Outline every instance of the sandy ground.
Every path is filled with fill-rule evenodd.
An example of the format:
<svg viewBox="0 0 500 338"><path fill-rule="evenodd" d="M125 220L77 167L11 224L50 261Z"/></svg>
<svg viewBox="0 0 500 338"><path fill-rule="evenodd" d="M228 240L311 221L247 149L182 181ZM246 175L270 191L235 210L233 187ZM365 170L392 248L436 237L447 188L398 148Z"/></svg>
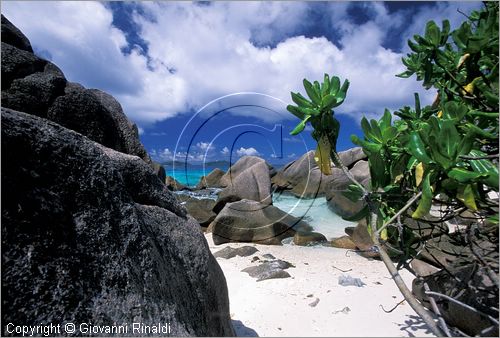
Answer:
<svg viewBox="0 0 500 338"><path fill-rule="evenodd" d="M260 251L248 257L237 256L231 259L217 258L226 278L229 292L231 318L238 336L373 336L401 337L414 336L432 336L430 331L405 301L389 314L382 311L381 305L387 310L391 309L403 298L381 261L369 260L346 250L326 247L272 246L243 243L230 243L217 246L213 244L211 234L205 234L213 254L227 246L235 248L246 245L254 246ZM296 266L286 270L292 278L257 281L241 270L250 266L258 265L259 261L251 263L253 256L261 257L268 252L278 259L287 261ZM339 285L338 280L342 274L360 278L366 285L362 287ZM412 274L404 270L402 276L411 287ZM337 269L352 270L344 273Z"/></svg>

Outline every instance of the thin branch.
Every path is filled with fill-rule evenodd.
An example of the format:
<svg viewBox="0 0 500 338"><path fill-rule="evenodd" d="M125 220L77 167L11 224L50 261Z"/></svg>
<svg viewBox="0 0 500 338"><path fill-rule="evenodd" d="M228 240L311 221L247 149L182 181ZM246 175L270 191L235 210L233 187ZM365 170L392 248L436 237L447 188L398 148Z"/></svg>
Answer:
<svg viewBox="0 0 500 338"><path fill-rule="evenodd" d="M395 283L404 297L412 308L422 319L436 336L443 336L444 334L440 327L437 325L429 311L423 307L423 305L418 302L399 274L391 259L388 255L385 250L380 244L379 239L379 235L376 230L377 215L372 209L370 213L371 220L370 225L372 232L372 239L378 249L381 258L390 273Z"/></svg>
<svg viewBox="0 0 500 338"><path fill-rule="evenodd" d="M432 296L428 296L429 301L431 305L432 309L437 316L441 327L446 335L446 336L450 337L452 336L446 323L437 305L435 300ZM424 287L425 292L431 291L426 281L423 285Z"/></svg>
<svg viewBox="0 0 500 338"><path fill-rule="evenodd" d="M498 320L497 320L491 316L469 305L455 299L447 295L440 293L432 291L425 291L426 296L427 295L431 295L443 298L456 304L466 308L478 314L488 318L489 320L498 326L499 324Z"/></svg>
<svg viewBox="0 0 500 338"><path fill-rule="evenodd" d="M332 267L344 273L347 272L352 271L352 267L351 269L345 270L338 268L333 265L332 266Z"/></svg>
<svg viewBox="0 0 500 338"><path fill-rule="evenodd" d="M391 223L406 211L422 194L422 191L421 191L418 193L410 199L406 205L401 209L378 230L377 231L378 234L380 234L383 229L384 229Z"/></svg>
<svg viewBox="0 0 500 338"><path fill-rule="evenodd" d="M473 235L473 231L477 226L474 222L469 228L468 233L468 237L469 247L471 250L473 254L483 267L485 268L490 279L496 286L498 289L499 287L499 281L496 273L491 269L489 265L481 256L477 251L472 240Z"/></svg>
<svg viewBox="0 0 500 338"><path fill-rule="evenodd" d="M382 310L386 313L392 313L397 307L403 303L406 299L404 299L402 300L395 305L394 307L389 310L385 310L382 304L379 304L379 308L380 306Z"/></svg>

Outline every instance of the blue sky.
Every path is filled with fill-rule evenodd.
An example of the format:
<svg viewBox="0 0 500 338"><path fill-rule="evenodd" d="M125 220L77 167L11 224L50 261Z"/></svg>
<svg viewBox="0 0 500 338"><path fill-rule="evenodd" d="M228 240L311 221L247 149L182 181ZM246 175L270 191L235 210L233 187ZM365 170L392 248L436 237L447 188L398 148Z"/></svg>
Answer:
<svg viewBox="0 0 500 338"><path fill-rule="evenodd" d="M467 13L482 6L480 2L131 2L10 2L2 2L2 13L28 36L37 54L51 60L61 68L69 80L109 92L119 100L129 118L138 124L143 144L156 160L169 161L173 159L194 161L236 158L245 155L259 155L275 163L287 162L316 147L307 129L300 138L287 135L298 121L284 109L291 102L290 91L302 91L301 79L320 80L325 72L350 79L351 85L346 101L334 112L341 123L340 150L352 147L349 135L360 134L359 123L362 116L372 118L380 116L386 107L392 110L412 103L414 92L419 92L424 103L430 103L436 93L424 91L414 79L405 80L393 76L403 70L400 60L409 51L405 41L414 34L422 34L426 22L431 19L439 23L447 17L455 28L465 19L457 10Z"/></svg>

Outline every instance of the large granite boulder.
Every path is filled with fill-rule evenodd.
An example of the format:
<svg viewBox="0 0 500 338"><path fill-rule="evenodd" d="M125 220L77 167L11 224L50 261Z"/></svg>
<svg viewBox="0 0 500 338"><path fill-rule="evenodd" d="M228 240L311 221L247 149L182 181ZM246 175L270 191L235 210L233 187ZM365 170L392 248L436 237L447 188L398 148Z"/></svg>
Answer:
<svg viewBox="0 0 500 338"><path fill-rule="evenodd" d="M203 198L204 199L193 198L189 198L184 205L190 215L194 217L199 224L203 227L208 227L211 222L215 219L216 215L212 210L215 205L215 200Z"/></svg>
<svg viewBox="0 0 500 338"><path fill-rule="evenodd" d="M219 183L221 187L226 187L232 184L235 179L242 173L249 168L258 163L263 163L267 166L268 170L268 176L273 177L276 173L276 172L272 165L271 165L261 158L256 156L242 156L236 163L230 167L226 173L220 178Z"/></svg>
<svg viewBox="0 0 500 338"><path fill-rule="evenodd" d="M199 182L196 186L196 189L217 188L221 188L221 184L220 182L225 173L224 171L218 168L213 169L208 175L204 176L202 176Z"/></svg>
<svg viewBox="0 0 500 338"><path fill-rule="evenodd" d="M274 206L250 200L242 199L244 200L226 204L224 208L218 214L207 230L207 232L212 232L214 243L218 245L229 242L252 242L262 244L266 244L281 245L281 241L285 238L294 236L295 232L299 230L304 231L310 231L311 227L305 222L298 218L292 216Z"/></svg>
<svg viewBox="0 0 500 338"><path fill-rule="evenodd" d="M67 81L62 71L54 64L35 55L32 50L26 37L2 15L2 57L1 62L2 72L2 107L10 108L49 119L65 127L76 131L105 146L121 152L137 156L152 166L152 161L139 139L137 126L128 119L124 113L121 106L112 96L97 89L86 89L81 85Z"/></svg>
<svg viewBox="0 0 500 338"><path fill-rule="evenodd" d="M343 195L343 192L347 190L352 183L340 168L333 168L332 179L327 183L325 188L327 203L330 209L342 217L351 217L358 213L365 205L364 201L353 202ZM363 160L359 160L353 166L349 171L354 176L357 181L366 187L368 187L370 182L370 178L368 162Z"/></svg>
<svg viewBox="0 0 500 338"><path fill-rule="evenodd" d="M244 170L238 171L238 175L231 179L230 184L223 190L219 193L217 201L214 207L214 212L218 213L227 203L245 199L256 201L266 205L272 204L271 181L269 174L269 168L265 161L260 159L251 165ZM248 163L248 161L243 162Z"/></svg>
<svg viewBox="0 0 500 338"><path fill-rule="evenodd" d="M75 132L47 120L31 115L2 108L1 130L2 150L2 322L36 326L41 323L90 322L94 325L140 322L147 324L170 323L172 336L222 336L234 334L229 314L229 302L225 278L196 223L186 216L186 212L143 160L104 147Z"/></svg>
<svg viewBox="0 0 500 338"><path fill-rule="evenodd" d="M6 18L2 14L1 19L1 40L6 43L10 45L31 53L33 53L32 47L29 41L25 35Z"/></svg>
<svg viewBox="0 0 500 338"><path fill-rule="evenodd" d="M341 170L332 166L333 175L325 175L321 173L314 159L315 151L311 150L298 159L285 165L272 179L273 188L279 191L285 190L298 197L307 198L323 197L328 188L328 184L338 176L343 174ZM367 157L359 146L345 151L339 152L339 156L344 164L349 168L353 167L355 163Z"/></svg>

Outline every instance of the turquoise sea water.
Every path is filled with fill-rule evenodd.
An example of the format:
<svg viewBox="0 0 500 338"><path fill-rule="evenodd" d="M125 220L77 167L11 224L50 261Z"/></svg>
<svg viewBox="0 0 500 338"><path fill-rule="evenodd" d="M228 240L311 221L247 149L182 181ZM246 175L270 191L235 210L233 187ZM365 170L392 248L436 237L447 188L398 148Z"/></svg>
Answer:
<svg viewBox="0 0 500 338"><path fill-rule="evenodd" d="M314 230L323 234L329 239L345 235L344 228L348 226L355 226L355 223L346 221L329 209L327 205L326 199L322 197L314 199L300 199L288 194L279 194L275 193L273 196L273 205L290 214L297 217L301 217L312 226ZM168 175L172 176L181 183L190 186L195 186L199 181L201 177L211 172L216 167L210 167L202 168L201 166L198 168L190 168L186 171L182 169L180 170L170 170L166 168ZM228 168L220 168L226 171Z"/></svg>
<svg viewBox="0 0 500 338"><path fill-rule="evenodd" d="M204 167L200 165L201 166L194 166L188 167L188 170L186 170L182 167L176 167L175 169L171 167L165 167L166 172L167 176L171 176L181 183L185 185L192 186L196 186L199 182L202 176L208 175L212 170L216 168L216 167L208 166ZM228 168L218 167L218 168L222 170L227 171Z"/></svg>

